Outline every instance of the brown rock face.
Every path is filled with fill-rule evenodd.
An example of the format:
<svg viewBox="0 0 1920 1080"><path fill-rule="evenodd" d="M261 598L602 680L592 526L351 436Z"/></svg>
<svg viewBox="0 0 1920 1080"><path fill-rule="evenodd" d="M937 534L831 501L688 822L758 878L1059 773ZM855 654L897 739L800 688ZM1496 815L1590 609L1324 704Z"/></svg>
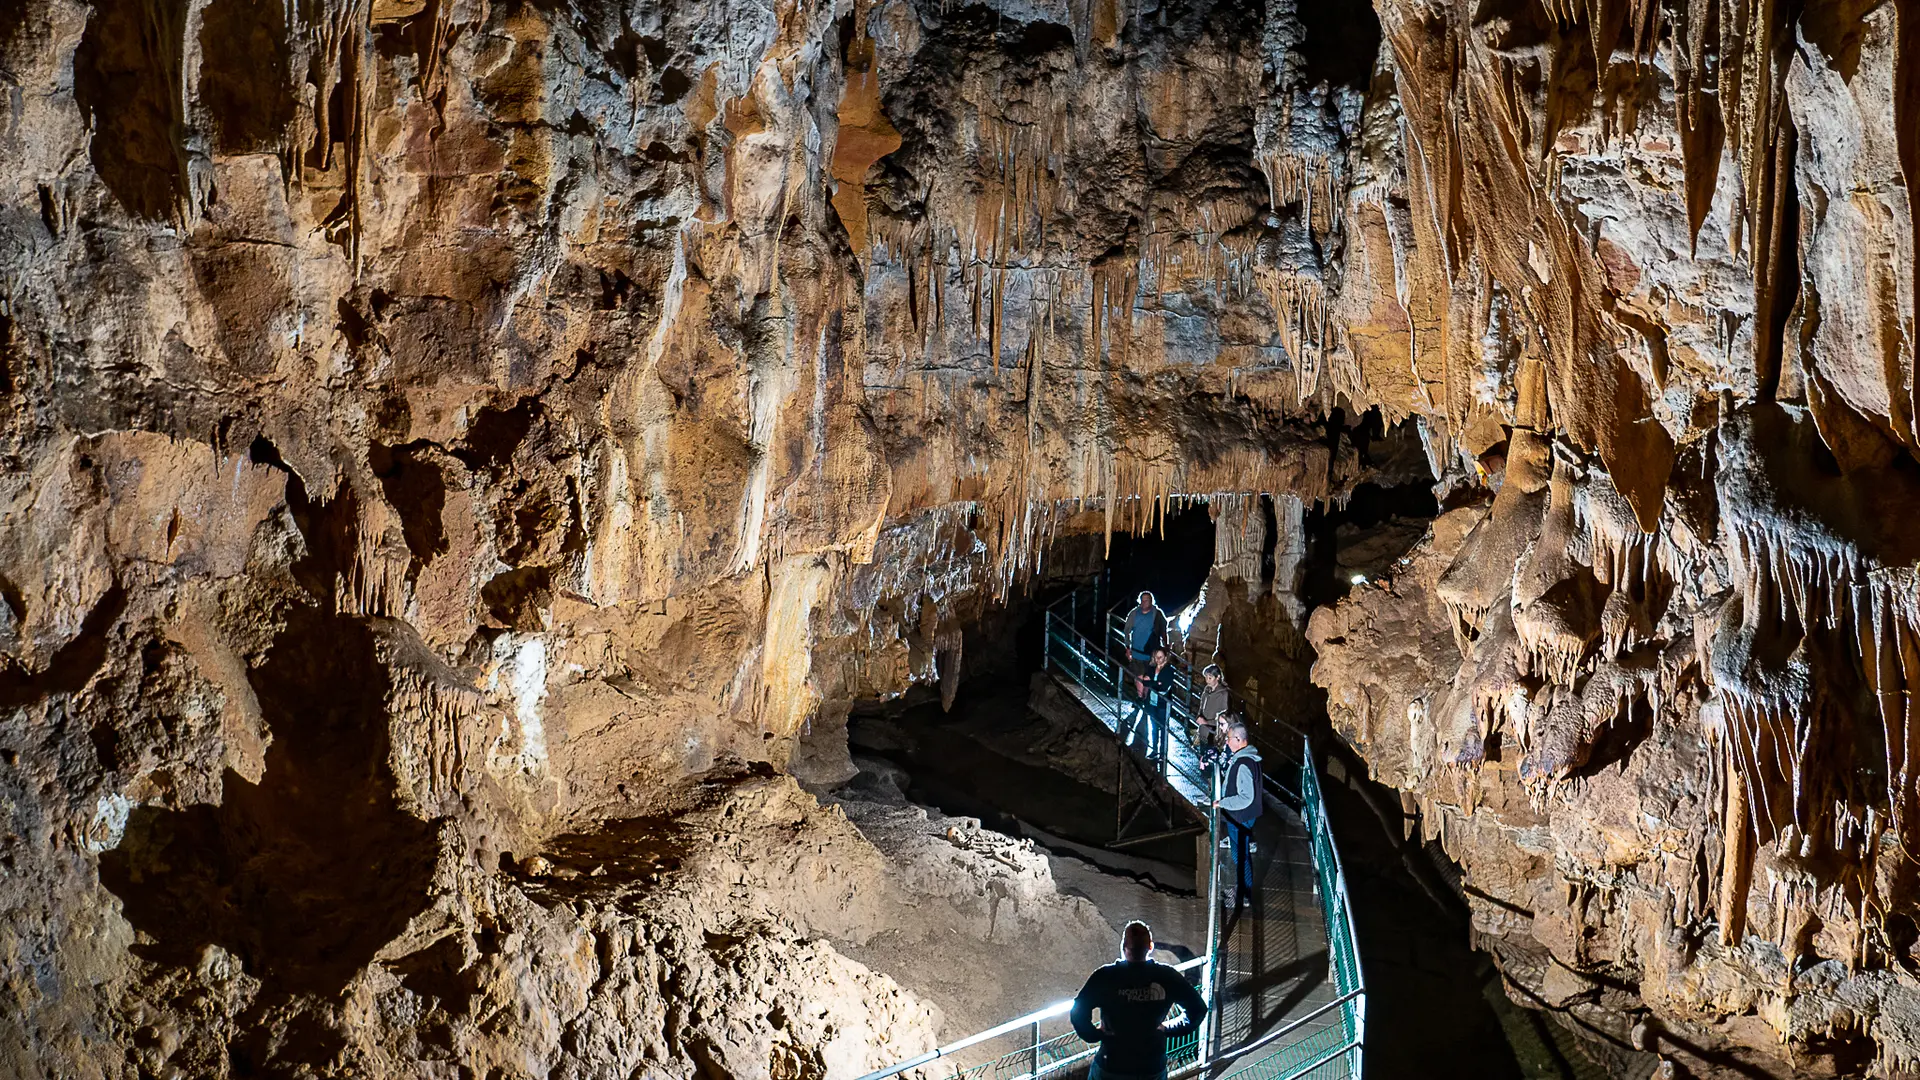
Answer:
<svg viewBox="0 0 1920 1080"><path fill-rule="evenodd" d="M0 395L7 467L0 476L0 950L6 976L0 1045L6 1075L842 1076L927 1047L937 1016L832 947L886 931L911 956L916 925L975 927L1016 949L1108 932L1026 855L971 866L915 849L908 825L866 812L890 856L781 778L844 779L847 752L830 744L849 703L961 673L963 629L1033 572L1052 535L1148 526L1173 495L1269 490L1326 498L1352 475L1352 452L1317 423L1324 397L1296 345L1318 334L1351 90L1331 96L1268 61L1299 20L1215 3L1150 17L1129 5L761 4L80 4L0 3Z"/></svg>
<svg viewBox="0 0 1920 1080"><path fill-rule="evenodd" d="M851 0L529 3L0 2L0 973L0 1060L16 1075L842 1076L930 1044L935 1013L832 947L910 921L920 899L973 917L960 863L879 851L859 832L912 833L892 818L822 810L791 781L845 778L836 732L851 702L960 678L966 629L1034 575L1055 536L1150 528L1174 497L1214 500L1223 583L1258 577L1252 495L1274 494L1284 574L1298 563L1301 507L1342 497L1364 474L1334 409L1413 421L1448 509L1410 561L1310 623L1336 724L1465 866L1479 927L1519 987L1704 1073L1718 1067L1891 1075L1919 1066L1912 680L1920 677L1910 506L1918 505L1912 210L1920 148L1910 4L1530 4ZM1304 654L1281 596L1219 593L1205 623L1247 643L1235 664L1281 668ZM1030 935L1092 924L1032 866L1004 859Z"/></svg>
<svg viewBox="0 0 1920 1080"><path fill-rule="evenodd" d="M1920 1060L1911 1027L1920 1002L1913 955L1911 639L1916 585L1905 519L1913 505L1911 171L1896 146L1913 121L1904 7L1826 4L1762 12L1714 4L1605 6L1555 18L1526 4L1478 10L1382 3L1394 94L1374 98L1380 141L1366 146L1381 193L1355 192L1346 280L1334 313L1349 338L1350 379L1421 418L1451 506L1406 568L1314 617L1310 632L1337 729L1365 754L1376 777L1413 795L1424 829L1462 863L1477 929L1521 995L1666 1056L1691 1074L1904 1075Z"/></svg>

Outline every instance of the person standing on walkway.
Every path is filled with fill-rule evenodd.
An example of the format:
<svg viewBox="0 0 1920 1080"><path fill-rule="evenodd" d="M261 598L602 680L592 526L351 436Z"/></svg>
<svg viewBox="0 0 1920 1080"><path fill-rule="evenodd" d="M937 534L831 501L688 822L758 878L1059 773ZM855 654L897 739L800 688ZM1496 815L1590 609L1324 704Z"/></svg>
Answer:
<svg viewBox="0 0 1920 1080"><path fill-rule="evenodd" d="M1150 662L1153 649L1165 646L1168 624L1167 616L1157 607L1152 592L1144 591L1139 594L1139 606L1131 611L1125 625L1130 658L1136 665Z"/></svg>
<svg viewBox="0 0 1920 1080"><path fill-rule="evenodd" d="M1254 886L1251 861L1253 828L1262 808L1262 769L1259 751L1250 744L1245 723L1236 717L1226 723L1226 745L1230 755L1226 767L1224 793L1216 804L1224 817L1234 861L1238 869L1238 886L1231 902L1224 894L1221 901L1236 908L1250 902Z"/></svg>
<svg viewBox="0 0 1920 1080"><path fill-rule="evenodd" d="M1172 692L1176 689L1178 679L1177 672L1170 663L1170 653L1165 646L1153 649L1151 664L1145 674L1146 706L1148 724L1147 739L1147 758L1152 761L1165 761L1168 749L1168 718Z"/></svg>
<svg viewBox="0 0 1920 1080"><path fill-rule="evenodd" d="M1197 728L1194 734L1195 748L1204 764L1213 765L1223 734L1224 718L1230 707L1231 693L1219 664L1209 664L1203 671L1203 687L1195 713Z"/></svg>
<svg viewBox="0 0 1920 1080"><path fill-rule="evenodd" d="M1167 1075L1166 1040L1196 1031L1208 1008L1202 996L1178 970L1149 958L1153 948L1152 932L1144 922L1132 921L1123 930L1121 960L1094 971L1074 1000L1070 1013L1071 1024L1082 1039L1098 1046L1089 1080L1165 1080ZM1167 1016L1175 1005L1183 1009L1184 1018L1169 1023ZM1097 1009L1100 1015L1096 1024L1093 1014Z"/></svg>

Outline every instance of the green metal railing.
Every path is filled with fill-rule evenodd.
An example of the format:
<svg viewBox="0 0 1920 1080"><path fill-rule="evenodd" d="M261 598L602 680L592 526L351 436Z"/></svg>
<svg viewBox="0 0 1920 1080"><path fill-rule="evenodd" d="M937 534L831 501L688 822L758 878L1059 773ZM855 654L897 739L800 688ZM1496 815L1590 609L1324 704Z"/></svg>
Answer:
<svg viewBox="0 0 1920 1080"><path fill-rule="evenodd" d="M1173 1078L1190 1077L1205 1069L1213 1080L1335 1080L1362 1076L1366 993L1344 874L1329 823L1309 745L1303 737L1300 776L1302 814L1314 867L1315 890L1320 902L1327 935L1330 981L1336 998L1264 1036L1203 1058L1195 1067L1170 1071ZM1222 883L1217 876L1213 891L1216 898Z"/></svg>
<svg viewBox="0 0 1920 1080"><path fill-rule="evenodd" d="M1307 737L1301 729L1269 712L1228 685L1230 711L1239 715L1248 726L1250 739L1274 765L1270 772L1280 777L1304 767L1310 755L1302 756L1293 748ZM1049 608L1050 626L1064 607L1069 614L1063 617L1080 621L1080 611L1095 611L1104 654L1118 658L1130 655L1126 621L1135 601L1125 600L1102 611L1099 606L1097 583L1090 583ZM1172 697L1171 714L1183 723L1192 724L1197 717L1204 681L1199 674L1206 664L1188 655L1184 643L1168 642L1170 662L1176 673L1176 689ZM1291 802L1297 803L1301 796L1284 781L1279 783ZM1116 674L1111 692L1119 693Z"/></svg>
<svg viewBox="0 0 1920 1080"><path fill-rule="evenodd" d="M1130 708L1124 687L1125 666L1114 660L1085 635L1048 613L1045 658L1048 667L1093 692L1097 700L1084 703L1123 738ZM1180 777L1203 791L1208 782L1196 764L1171 757L1151 764L1162 778ZM1192 703L1177 692L1169 702L1168 731L1182 730L1177 726L1190 723L1193 716Z"/></svg>
<svg viewBox="0 0 1920 1080"><path fill-rule="evenodd" d="M1268 775L1277 795L1300 808L1314 867L1314 880L1328 938L1329 973L1334 999L1276 1030L1233 1047L1212 1047L1209 1027L1168 1044L1169 1074L1175 1080L1207 1074L1213 1080L1324 1080L1360 1077L1365 1036L1366 993L1343 869L1328 819L1309 739L1291 726L1270 717L1254 731L1262 753L1297 766L1297 790L1289 790ZM1069 1030L1049 1035L1046 1029L1061 1026L1072 1005L1069 999L859 1079L881 1080L914 1072L921 1080L1035 1080L1076 1075L1090 1064L1096 1049ZM1047 615L1046 662L1048 669L1092 692L1095 700L1079 699L1119 732L1124 665L1083 630L1082 601L1076 596L1055 604ZM1198 971L1202 992L1212 1005L1218 1003L1220 889L1230 886L1216 858L1207 888L1210 920L1207 954L1178 965L1179 971ZM1177 774L1218 798L1218 775L1196 774L1180 763L1161 763L1161 775ZM1218 816L1208 812L1209 851L1218 851ZM993 1044L1011 1048L961 1067L960 1057L976 1057ZM1185 713L1170 710L1170 721L1192 716L1191 694L1184 696ZM1089 604L1094 618L1110 626L1112 616ZM1256 713L1247 702L1236 702L1250 718Z"/></svg>
<svg viewBox="0 0 1920 1080"><path fill-rule="evenodd" d="M1327 934L1331 981L1337 997L1333 1005L1337 1022L1227 1075L1254 1078L1307 1076L1315 1070L1344 1056L1346 1077L1361 1076L1365 1023L1365 987L1344 873L1327 815L1316 769L1310 765L1301 770L1302 818L1307 828L1318 893Z"/></svg>
<svg viewBox="0 0 1920 1080"><path fill-rule="evenodd" d="M946 1080L1040 1080L1045 1077L1067 1077L1083 1070L1090 1064L1097 1049L1079 1038L1069 1027L1063 1034L1045 1035L1046 1028L1065 1024L1073 1002L1068 998L888 1068L866 1074L859 1080L882 1080L918 1071L918 1076ZM1198 1032L1170 1040L1167 1050L1170 1068L1193 1065L1199 1058L1200 1039ZM1184 973L1204 968L1208 958L1200 956L1174 966ZM991 1045L1002 1051L965 1066L957 1062L963 1056L976 1057ZM940 1062L951 1062L943 1072Z"/></svg>
<svg viewBox="0 0 1920 1080"><path fill-rule="evenodd" d="M1100 606L1097 583L1090 583L1051 604L1045 614L1045 666L1094 693L1099 700L1085 703L1119 732L1132 706L1125 685L1128 650L1125 619L1131 600L1106 610ZM1247 723L1250 738L1269 763L1269 774L1291 804L1297 805L1302 797L1290 777L1304 767L1311 756L1298 750L1306 737L1304 731L1268 712L1228 686L1230 709ZM1174 673L1174 688L1168 697L1168 732L1190 731L1197 722L1203 684L1192 661L1179 646L1169 646L1170 666ZM1193 764L1183 760L1157 766L1167 780L1177 775L1203 791L1208 783Z"/></svg>

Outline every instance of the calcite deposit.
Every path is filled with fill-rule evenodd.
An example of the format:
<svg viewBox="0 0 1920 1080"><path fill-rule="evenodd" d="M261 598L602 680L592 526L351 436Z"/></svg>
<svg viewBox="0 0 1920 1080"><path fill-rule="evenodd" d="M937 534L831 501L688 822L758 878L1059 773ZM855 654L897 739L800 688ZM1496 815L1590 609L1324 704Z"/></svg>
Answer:
<svg viewBox="0 0 1920 1080"><path fill-rule="evenodd" d="M1919 616L1908 516L1919 503L1913 216L1920 161L1915 12L1905 0L1490 2L951 0L301 0L0 0L0 1058L10 1076L841 1076L930 1045L938 1019L924 1001L838 952L934 904L966 915L1000 862L930 868L887 815L845 818L801 790L851 776L842 730L851 703L963 678L969 635L1046 572L1054 539L1151 528L1176 500L1208 499L1224 525L1210 615L1272 697L1308 654L1295 595L1301 516L1377 476L1347 433L1361 413L1417 429L1446 512L1397 571L1311 619L1334 725L1463 865L1480 935L1506 962L1514 991L1693 1071L1894 1075L1920 1067L1914 874ZM1015 858L1037 932L1095 924Z"/></svg>
<svg viewBox="0 0 1920 1080"><path fill-rule="evenodd" d="M1151 15L1123 6L778 3L594 4L6 2L0 14L0 387L6 467L0 478L1 1053L8 1076L843 1076L928 1047L939 1017L897 982L846 959L833 944L940 931L1043 957L1036 940L1086 944L1110 929L1026 860L933 858L900 823L856 814L887 852L781 777L845 780L848 704L962 673L965 630L1032 577L1053 535L1144 528L1181 494L1270 490L1324 499L1352 473L1351 450L1320 424L1313 381L1289 343L1319 333L1341 127L1359 100L1273 79L1264 59L1287 32L1230 3ZM1315 193L1311 215L1275 208Z"/></svg>
<svg viewBox="0 0 1920 1080"><path fill-rule="evenodd" d="M1356 189L1348 218L1352 258L1333 320L1348 332L1355 377L1384 408L1419 417L1450 509L1395 576L1313 616L1315 680L1328 689L1334 724L1463 866L1479 935L1524 970L1515 991L1696 1073L1901 1076L1920 1066L1920 968L1915 968L1914 784L1915 556L1908 520L1917 495L1913 435L1912 14L1901 5L1808 4L1791 10L1693 2L1579 9L1380 7L1394 94L1376 98L1380 196ZM1395 275L1355 275L1363 261L1389 258Z"/></svg>

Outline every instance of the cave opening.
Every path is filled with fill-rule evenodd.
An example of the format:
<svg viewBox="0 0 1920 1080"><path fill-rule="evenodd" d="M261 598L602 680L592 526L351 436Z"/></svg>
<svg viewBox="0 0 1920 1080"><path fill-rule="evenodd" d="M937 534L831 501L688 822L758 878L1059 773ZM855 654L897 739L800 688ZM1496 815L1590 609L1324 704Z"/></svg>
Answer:
<svg viewBox="0 0 1920 1080"><path fill-rule="evenodd" d="M1338 602L1358 587L1382 577L1420 541L1439 508L1429 483L1413 482L1394 484L1365 483L1358 485L1343 505L1315 507L1307 512L1304 523L1308 546L1298 593L1307 611Z"/></svg>
<svg viewBox="0 0 1920 1080"><path fill-rule="evenodd" d="M1371 4L1355 0L1334 0L1330 2L1302 4L1296 9L1306 33L1301 50L1307 61L1306 78L1309 83L1326 82L1332 85L1365 89L1370 80L1382 38L1380 22Z"/></svg>
<svg viewBox="0 0 1920 1080"><path fill-rule="evenodd" d="M1113 903L1141 903L1142 892L1106 892L1117 879L1143 886L1178 955L1186 955L1205 911L1197 885L1208 852L1171 817L1134 830L1169 834L1136 843L1124 837L1113 759L1096 752L1113 734L1066 704L1045 666L1046 610L1066 597L1096 595L1100 613L1130 605L1141 590L1151 591L1196 663L1222 662L1235 684L1304 727L1326 751L1323 790L1343 855L1369 993L1370 1024L1396 1034L1369 1045L1369 1076L1581 1077L1591 1059L1575 1035L1543 1014L1512 1003L1493 957L1475 949L1461 873L1435 842L1423 842L1395 791L1369 778L1365 762L1331 732L1324 693L1308 679L1315 656L1302 631L1310 615L1400 568L1442 510L1418 435L1409 425L1386 428L1374 413L1329 425L1353 443L1370 477L1341 500L1306 506L1262 495L1243 510L1259 535L1240 556L1224 532L1226 509L1199 501L1178 504L1145 535L1075 534L1055 541L1029 591L966 629L966 667L948 708L930 687L890 703L863 702L848 719L849 750L859 773L840 793L865 798L881 792L1033 842L1048 855L1063 889L1093 897L1114 918ZM1242 577L1223 578L1237 558Z"/></svg>
<svg viewBox="0 0 1920 1080"><path fill-rule="evenodd" d="M966 629L965 668L950 708L933 688L916 689L895 702L856 705L849 719L849 741L855 764L870 772L877 761L899 768L906 798L951 814L974 818L1012 836L1025 836L1091 857L1115 838L1114 763L1091 752L1092 734L1035 708L1035 695L1048 679L1043 671L1046 610L1076 591L1102 613L1130 603L1145 590L1176 625L1203 602L1215 551L1215 523L1207 505L1196 500L1171 506L1156 527L1143 535L1083 533L1060 538L1041 562L1046 571L1030 590ZM1123 856L1098 855L1108 866L1191 894L1196 854L1190 833L1134 846Z"/></svg>

